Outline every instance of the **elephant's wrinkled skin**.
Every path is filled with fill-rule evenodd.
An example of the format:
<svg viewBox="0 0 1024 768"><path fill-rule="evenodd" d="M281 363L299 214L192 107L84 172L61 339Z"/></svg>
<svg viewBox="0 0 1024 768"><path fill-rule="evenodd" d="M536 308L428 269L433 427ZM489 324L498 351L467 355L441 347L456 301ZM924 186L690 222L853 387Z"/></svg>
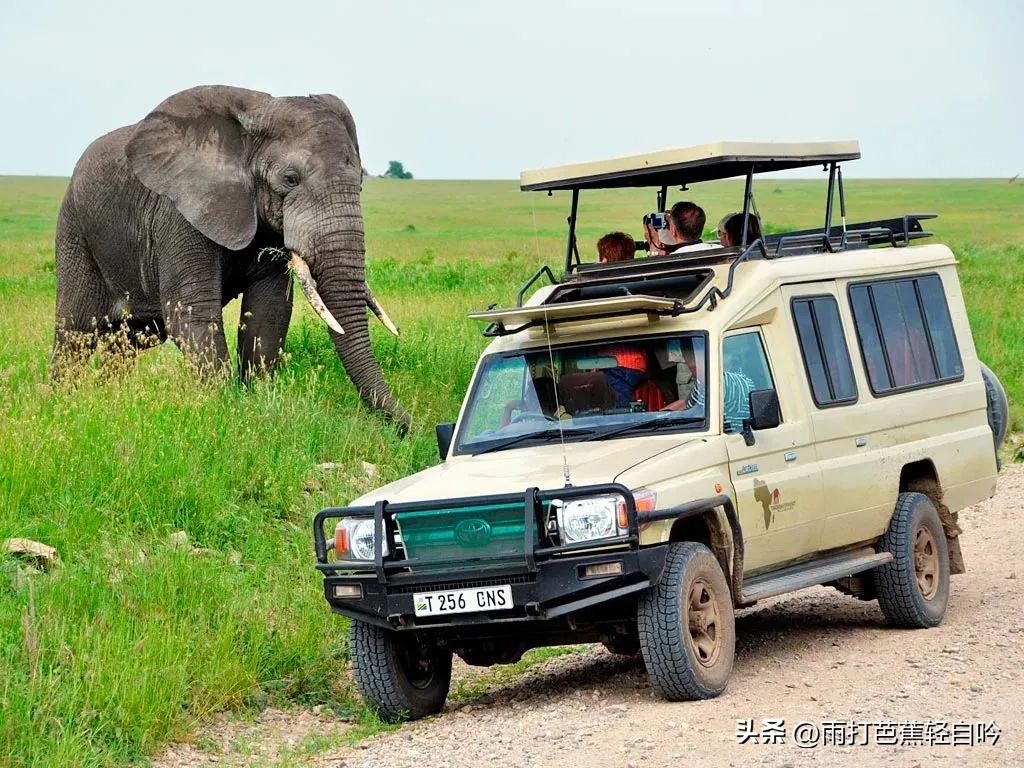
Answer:
<svg viewBox="0 0 1024 768"><path fill-rule="evenodd" d="M361 167L354 121L345 104L333 95L276 98L264 93L223 86L201 86L170 96L138 124L113 131L90 145L76 167L60 211L56 239L57 319L54 362L55 376L86 340L127 326L135 344L145 344L141 331L156 339L172 338L200 370L226 371L230 366L222 322L222 306L241 293L242 304L238 343L241 377L274 366L287 331L291 310L289 261L260 251L281 248L302 259L322 299L322 304L345 332L331 332L335 349L365 403L405 426L410 420L384 381L369 344L366 307L379 311L364 278L364 231L360 205Z"/></svg>

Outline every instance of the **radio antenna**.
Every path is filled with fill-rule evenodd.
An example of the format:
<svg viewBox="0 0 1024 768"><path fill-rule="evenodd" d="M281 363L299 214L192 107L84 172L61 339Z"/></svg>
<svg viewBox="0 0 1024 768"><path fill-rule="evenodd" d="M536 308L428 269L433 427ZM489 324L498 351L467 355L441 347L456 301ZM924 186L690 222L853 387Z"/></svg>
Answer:
<svg viewBox="0 0 1024 768"><path fill-rule="evenodd" d="M555 415L557 421L563 462L563 471L565 487L572 487L570 469L568 463L561 416L561 407L558 395L558 377L553 358L550 328L547 310L545 306L544 313L545 341L546 340L552 377L554 383Z"/></svg>

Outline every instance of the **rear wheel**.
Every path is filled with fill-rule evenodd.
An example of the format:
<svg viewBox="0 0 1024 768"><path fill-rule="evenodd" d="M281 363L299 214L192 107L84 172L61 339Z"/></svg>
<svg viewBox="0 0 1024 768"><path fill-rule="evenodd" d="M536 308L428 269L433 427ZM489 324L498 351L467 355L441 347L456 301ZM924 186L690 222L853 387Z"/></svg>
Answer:
<svg viewBox="0 0 1024 768"><path fill-rule="evenodd" d="M697 542L671 543L660 582L644 595L638 606L638 621L641 650L653 688L663 697L670 700L708 699L721 694L727 686L733 666L735 642L733 606L729 587L718 561L706 546Z"/></svg>
<svg viewBox="0 0 1024 768"><path fill-rule="evenodd" d="M375 710L382 719L391 722L416 719L437 713L443 708L450 686L453 653L431 646L424 645L411 633L402 634L353 619L350 630L350 651L353 661L356 685L365 702Z"/></svg>
<svg viewBox="0 0 1024 768"><path fill-rule="evenodd" d="M940 518L931 500L924 494L910 492L900 494L888 530L879 543L879 551L888 551L894 556L892 561L874 570L874 578L880 606L890 623L896 626L914 628L925 628L937 626L944 617L949 595L949 562L948 547Z"/></svg>

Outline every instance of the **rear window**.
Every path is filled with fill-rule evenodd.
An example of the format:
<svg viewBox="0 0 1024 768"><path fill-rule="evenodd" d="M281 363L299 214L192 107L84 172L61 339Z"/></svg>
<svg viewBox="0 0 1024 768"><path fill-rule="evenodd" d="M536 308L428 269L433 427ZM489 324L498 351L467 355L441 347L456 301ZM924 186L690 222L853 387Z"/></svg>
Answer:
<svg viewBox="0 0 1024 768"><path fill-rule="evenodd" d="M849 295L859 342L871 389L876 394L887 394L963 379L963 369L941 281L937 274L904 279L879 281L851 286Z"/></svg>
<svg viewBox="0 0 1024 768"><path fill-rule="evenodd" d="M843 331L836 299L830 295L793 299L792 309L800 347L815 404L820 407L854 403L857 399L857 390L846 340Z"/></svg>

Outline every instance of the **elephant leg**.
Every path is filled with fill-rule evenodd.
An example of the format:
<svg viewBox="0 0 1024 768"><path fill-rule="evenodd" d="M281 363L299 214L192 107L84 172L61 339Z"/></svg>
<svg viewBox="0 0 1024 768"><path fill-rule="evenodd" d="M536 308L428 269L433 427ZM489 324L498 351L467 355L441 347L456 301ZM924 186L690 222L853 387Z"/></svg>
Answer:
<svg viewBox="0 0 1024 768"><path fill-rule="evenodd" d="M286 268L282 271L262 278L250 284L244 291L239 322L237 351L239 360L239 373L244 383L248 382L251 376L265 372L272 372L277 362L287 333L292 311L292 296L290 275Z"/></svg>
<svg viewBox="0 0 1024 768"><path fill-rule="evenodd" d="M100 335L107 331L113 301L108 288L74 220L64 207L59 218L55 243L55 267L57 287L56 322L53 353L51 359L51 377L56 380L64 377L82 364L96 348Z"/></svg>
<svg viewBox="0 0 1024 768"><path fill-rule="evenodd" d="M165 332L176 343L191 366L201 375L227 376L230 372L230 364L223 324L221 255L219 246L198 235L186 244L160 258L160 292Z"/></svg>

